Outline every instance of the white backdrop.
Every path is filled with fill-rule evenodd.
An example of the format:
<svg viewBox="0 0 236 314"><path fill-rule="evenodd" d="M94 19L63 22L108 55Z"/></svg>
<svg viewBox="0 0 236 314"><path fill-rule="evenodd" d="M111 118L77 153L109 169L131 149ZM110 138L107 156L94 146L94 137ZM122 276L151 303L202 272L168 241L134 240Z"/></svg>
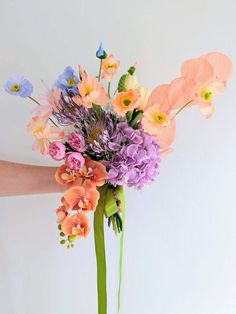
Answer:
<svg viewBox="0 0 236 314"><path fill-rule="evenodd" d="M132 314L154 313L169 314L236 314L236 308L236 173L235 169L236 153L236 95L235 90L236 76L234 75L224 95L217 100L217 111L212 119L206 121L195 108L185 112L178 117L178 127L174 153L162 161L161 173L156 182L142 191L127 190L127 220L124 255L124 273L121 313ZM77 0L66 1L46 0L37 1L31 0L2 0L0 13L1 57L0 85L13 74L23 74L34 82L36 95L44 90L39 79L44 79L50 85L66 65L76 66L80 63L91 73L96 73L98 64L94 54L100 41L104 41L104 46L122 61L122 72L138 60L140 82L151 88L159 84L168 82L178 75L179 67L184 60L211 51L222 51L229 55L236 65L236 2L232 0L185 0L173 1L169 0L143 1L137 0L101 1ZM95 259L92 233L88 239L77 242L76 249L67 251L60 246L56 227L54 210L57 206L60 195L51 195L1 198L0 203L0 314L62 314L71 313L96 314L96 294ZM25 133L25 124L29 119L32 106L29 102L5 94L1 87L1 113L0 117L1 133L1 159L38 164L53 164L48 158L44 159L31 151L32 138ZM118 239L107 229L108 282L109 290L109 314L116 314L116 296L118 276Z"/></svg>

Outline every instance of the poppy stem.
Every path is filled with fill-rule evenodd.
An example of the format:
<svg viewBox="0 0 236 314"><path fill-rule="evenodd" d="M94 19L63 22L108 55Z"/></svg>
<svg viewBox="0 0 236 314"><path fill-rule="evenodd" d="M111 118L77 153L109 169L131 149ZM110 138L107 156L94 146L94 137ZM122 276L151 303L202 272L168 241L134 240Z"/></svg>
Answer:
<svg viewBox="0 0 236 314"><path fill-rule="evenodd" d="M111 82L109 82L108 85L108 94L109 98L111 98L110 93Z"/></svg>
<svg viewBox="0 0 236 314"><path fill-rule="evenodd" d="M183 106L175 113L171 119L172 120L184 109L191 103L195 100L192 100L188 102Z"/></svg>
<svg viewBox="0 0 236 314"><path fill-rule="evenodd" d="M34 98L30 96L28 96L28 98L40 106L42 105ZM56 123L50 118L49 119L52 123L54 126L58 127Z"/></svg>
<svg viewBox="0 0 236 314"><path fill-rule="evenodd" d="M102 59L100 59L100 64L99 71L98 80L100 83L101 78L102 64Z"/></svg>

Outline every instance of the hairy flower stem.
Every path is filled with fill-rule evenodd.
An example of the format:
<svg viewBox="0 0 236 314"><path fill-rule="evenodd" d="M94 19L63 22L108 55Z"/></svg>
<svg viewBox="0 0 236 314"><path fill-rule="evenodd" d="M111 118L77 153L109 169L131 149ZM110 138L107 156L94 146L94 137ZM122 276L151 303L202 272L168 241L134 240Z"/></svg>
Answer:
<svg viewBox="0 0 236 314"><path fill-rule="evenodd" d="M37 100L30 96L28 96L28 98L40 106L42 105L37 101ZM52 123L54 126L58 127L56 123L50 118L49 119Z"/></svg>
<svg viewBox="0 0 236 314"><path fill-rule="evenodd" d="M177 111L171 119L172 120L184 109L191 103L195 100L192 100L188 102Z"/></svg>
<svg viewBox="0 0 236 314"><path fill-rule="evenodd" d="M102 58L100 61L99 73L98 76L98 80L100 83L101 78L102 64Z"/></svg>
<svg viewBox="0 0 236 314"><path fill-rule="evenodd" d="M109 82L108 85L108 95L110 99L111 97L110 92L111 82Z"/></svg>

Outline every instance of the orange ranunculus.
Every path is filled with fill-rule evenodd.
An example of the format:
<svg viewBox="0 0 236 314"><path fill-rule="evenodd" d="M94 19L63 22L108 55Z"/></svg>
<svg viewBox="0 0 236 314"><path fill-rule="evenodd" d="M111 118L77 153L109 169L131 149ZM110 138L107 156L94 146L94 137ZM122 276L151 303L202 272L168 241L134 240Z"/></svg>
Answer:
<svg viewBox="0 0 236 314"><path fill-rule="evenodd" d="M119 62L116 58L115 60L114 56L111 54L108 56L103 60L102 61L102 78L104 78L109 82L113 79L114 75L118 72L120 64L120 60Z"/></svg>
<svg viewBox="0 0 236 314"><path fill-rule="evenodd" d="M106 92L103 87L98 81L98 80L90 76L80 67L79 66L80 72L81 80L78 84L79 94L79 96L75 96L73 97L73 101L78 105L83 105L88 108L91 108L93 104L104 106L108 104L109 100L108 94Z"/></svg>
<svg viewBox="0 0 236 314"><path fill-rule="evenodd" d="M123 116L129 111L130 111L138 107L139 105L139 101L140 95L138 91L134 90L130 90L126 92L122 92L118 93L114 100L113 104L114 110L118 115Z"/></svg>
<svg viewBox="0 0 236 314"><path fill-rule="evenodd" d="M86 237L89 233L90 230L89 223L87 216L82 213L78 213L71 216L67 216L62 222L61 226L62 230L66 235L71 236L73 235L79 237Z"/></svg>
<svg viewBox="0 0 236 314"><path fill-rule="evenodd" d="M96 188L90 188L86 189L82 186L74 186L67 190L64 194L64 198L66 202L71 210L90 211L95 211L97 206L100 195Z"/></svg>

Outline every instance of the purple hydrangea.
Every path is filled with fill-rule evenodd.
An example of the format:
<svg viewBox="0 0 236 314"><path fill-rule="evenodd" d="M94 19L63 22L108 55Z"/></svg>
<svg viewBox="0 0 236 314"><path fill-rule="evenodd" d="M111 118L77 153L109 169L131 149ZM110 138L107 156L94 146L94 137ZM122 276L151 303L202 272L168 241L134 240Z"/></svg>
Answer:
<svg viewBox="0 0 236 314"><path fill-rule="evenodd" d="M130 187L135 187L138 189L142 188L145 184L153 181L159 172L160 156L160 148L158 143L155 138L147 134L141 129L132 129L126 122L122 122L117 125L110 147L117 151L113 159L109 164L108 181L114 186L126 184Z"/></svg>
<svg viewBox="0 0 236 314"><path fill-rule="evenodd" d="M4 87L5 91L12 95L23 97L23 98L30 97L33 91L33 87L31 83L26 79L22 76L12 76L4 85Z"/></svg>

